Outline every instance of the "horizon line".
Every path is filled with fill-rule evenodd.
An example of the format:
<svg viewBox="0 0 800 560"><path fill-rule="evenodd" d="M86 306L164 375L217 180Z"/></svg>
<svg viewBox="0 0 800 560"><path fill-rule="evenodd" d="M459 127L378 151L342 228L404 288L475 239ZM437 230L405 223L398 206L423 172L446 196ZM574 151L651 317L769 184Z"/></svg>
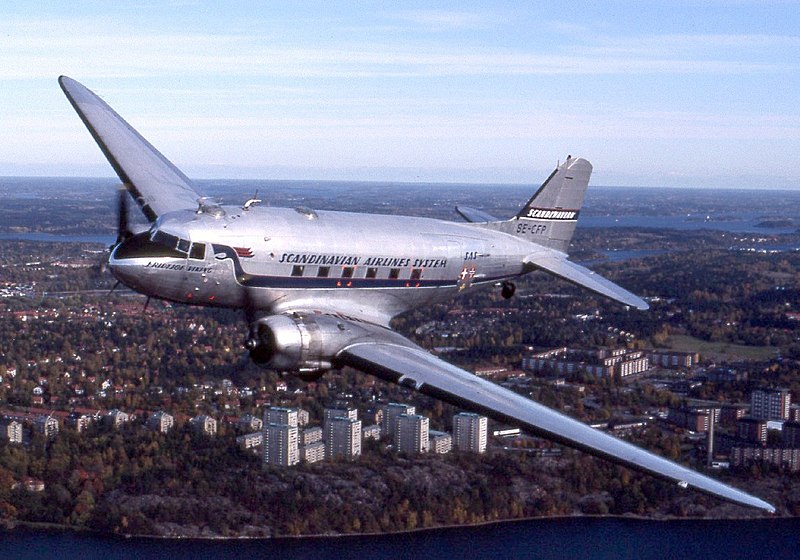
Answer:
<svg viewBox="0 0 800 560"><path fill-rule="evenodd" d="M271 182L294 183L309 182L339 184L353 183L364 184L417 185L484 186L535 187L540 183L534 182L518 182L466 181L426 180L362 179L279 178L234 178L230 177L190 178L193 182ZM800 184L796 187L778 186L773 187L765 186L704 186L700 185L690 186L662 185L600 184L590 184L590 189L604 188L615 189L661 189L684 190L727 190L750 191L800 191ZM99 181L106 180L121 183L118 177L111 175L104 176L94 175L4 175L0 174L0 181L9 179L28 180L66 179Z"/></svg>

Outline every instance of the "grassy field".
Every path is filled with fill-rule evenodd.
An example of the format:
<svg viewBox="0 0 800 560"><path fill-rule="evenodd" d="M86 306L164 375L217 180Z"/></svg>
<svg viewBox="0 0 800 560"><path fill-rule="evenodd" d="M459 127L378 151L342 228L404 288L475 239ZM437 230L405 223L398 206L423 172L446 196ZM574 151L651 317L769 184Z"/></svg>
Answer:
<svg viewBox="0 0 800 560"><path fill-rule="evenodd" d="M739 345L722 342L709 342L689 336L677 335L669 338L666 345L675 350L699 352L702 358L718 361L745 360L752 360L757 361L770 359L776 355L778 348L766 346L749 346Z"/></svg>

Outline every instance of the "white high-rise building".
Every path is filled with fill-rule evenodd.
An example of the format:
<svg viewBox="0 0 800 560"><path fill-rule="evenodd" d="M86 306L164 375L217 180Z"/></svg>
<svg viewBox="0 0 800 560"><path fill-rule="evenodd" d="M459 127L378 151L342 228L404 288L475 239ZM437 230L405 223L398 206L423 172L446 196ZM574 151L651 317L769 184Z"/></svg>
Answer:
<svg viewBox="0 0 800 560"><path fill-rule="evenodd" d="M353 420L358 420L358 412L356 408L350 407L345 407L343 408L325 408L324 411L323 426L327 426L329 421L335 418L345 418Z"/></svg>
<svg viewBox="0 0 800 560"><path fill-rule="evenodd" d="M321 440L301 447L300 451L302 459L308 463L315 463L324 460L325 456L325 445Z"/></svg>
<svg viewBox="0 0 800 560"><path fill-rule="evenodd" d="M309 412L303 409L298 409L298 426L303 427L309 424Z"/></svg>
<svg viewBox="0 0 800 560"><path fill-rule="evenodd" d="M298 418L299 414L297 408L275 407L271 407L265 410L263 424L265 426L269 424L287 425L297 427L299 423Z"/></svg>
<svg viewBox="0 0 800 560"><path fill-rule="evenodd" d="M388 436L392 439L394 436L397 419L400 415L415 415L415 408L416 407L400 403L389 403L383 407L383 420L381 426L381 437Z"/></svg>
<svg viewBox="0 0 800 560"><path fill-rule="evenodd" d="M148 428L161 433L167 433L174 427L174 417L164 411L158 411L150 416L147 421Z"/></svg>
<svg viewBox="0 0 800 560"><path fill-rule="evenodd" d="M452 449L452 438L451 434L444 432L440 432L432 430L429 430L429 449L430 453L443 454L449 453Z"/></svg>
<svg viewBox="0 0 800 560"><path fill-rule="evenodd" d="M753 391L751 395L751 412L750 416L754 418L770 420L788 420L791 404L791 395L788 389L766 389Z"/></svg>
<svg viewBox="0 0 800 560"><path fill-rule="evenodd" d="M429 449L429 419L423 416L414 414L401 414L397 419L395 427L394 440L395 448L397 452L414 454L427 452Z"/></svg>
<svg viewBox="0 0 800 560"><path fill-rule="evenodd" d="M453 416L453 447L457 450L478 453L485 453L487 446L487 431L488 421L487 417L472 413L463 412Z"/></svg>
<svg viewBox="0 0 800 560"><path fill-rule="evenodd" d="M33 423L34 429L37 432L43 434L46 438L51 439L57 435L59 431L59 425L58 421L54 416L43 415L36 418Z"/></svg>
<svg viewBox="0 0 800 560"><path fill-rule="evenodd" d="M190 420L191 425L199 432L209 436L213 436L217 434L218 425L216 419L207 415L199 415Z"/></svg>
<svg viewBox="0 0 800 560"><path fill-rule="evenodd" d="M334 417L326 425L325 442L326 452L325 454L328 459L334 459L341 458L348 459L353 459L361 454L362 436L361 431L361 421L350 418L342 417Z"/></svg>
<svg viewBox="0 0 800 560"><path fill-rule="evenodd" d="M300 461L299 444L299 437L297 425L270 423L264 427L263 439L264 463L269 465L286 466L296 465Z"/></svg>
<svg viewBox="0 0 800 560"><path fill-rule="evenodd" d="M314 443L321 442L323 439L323 431L321 427L317 426L301 430L300 436L300 440L301 446L305 446Z"/></svg>
<svg viewBox="0 0 800 560"><path fill-rule="evenodd" d="M250 414L245 414L239 418L238 425L239 429L241 429L247 432L263 431L263 419Z"/></svg>
<svg viewBox="0 0 800 560"><path fill-rule="evenodd" d="M7 439L9 443L23 443L23 427L21 423L14 420L9 420L0 424L2 428L2 434Z"/></svg>

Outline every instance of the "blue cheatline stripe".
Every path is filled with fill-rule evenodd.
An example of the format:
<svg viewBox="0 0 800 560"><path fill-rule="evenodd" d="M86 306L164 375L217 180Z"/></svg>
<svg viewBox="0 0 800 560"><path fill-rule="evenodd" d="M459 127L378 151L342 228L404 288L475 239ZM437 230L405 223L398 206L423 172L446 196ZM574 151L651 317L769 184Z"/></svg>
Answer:
<svg viewBox="0 0 800 560"><path fill-rule="evenodd" d="M330 289L341 288L396 288L417 287L421 288L440 287L457 287L457 282L452 279L424 279L414 280L408 279L364 278L311 277L254 275L244 271L238 256L232 247L217 245L212 245L214 254L225 254L225 258L219 260L223 261L229 259L233 261L236 279L239 284L245 287L268 288L282 288L317 289L326 288ZM472 284L481 284L505 279L506 277L499 276L491 278L483 278L478 281L473 281Z"/></svg>

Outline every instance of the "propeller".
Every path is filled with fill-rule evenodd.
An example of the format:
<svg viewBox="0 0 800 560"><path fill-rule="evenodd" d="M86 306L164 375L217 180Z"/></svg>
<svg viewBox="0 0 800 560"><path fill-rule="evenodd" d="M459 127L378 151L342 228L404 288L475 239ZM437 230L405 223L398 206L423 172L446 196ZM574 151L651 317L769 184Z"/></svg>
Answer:
<svg viewBox="0 0 800 560"><path fill-rule="evenodd" d="M128 217L128 193L124 186L120 185L118 189L117 206L117 237L114 243L107 248L102 257L100 265L100 272L103 273L107 270L108 262L113 251L120 243L128 239L133 235L129 228Z"/></svg>
<svg viewBox="0 0 800 560"><path fill-rule="evenodd" d="M248 351L250 360L256 363L265 363L271 358L272 354L271 348L264 344L262 327L256 322L263 316L263 312L259 307L255 297L254 288L246 285L242 287L243 291L243 308L248 328L248 334L244 344L245 349Z"/></svg>
<svg viewBox="0 0 800 560"><path fill-rule="evenodd" d="M128 219L128 192L124 187L118 188L118 211L117 238L115 244L115 246L124 241L133 235L129 228Z"/></svg>

